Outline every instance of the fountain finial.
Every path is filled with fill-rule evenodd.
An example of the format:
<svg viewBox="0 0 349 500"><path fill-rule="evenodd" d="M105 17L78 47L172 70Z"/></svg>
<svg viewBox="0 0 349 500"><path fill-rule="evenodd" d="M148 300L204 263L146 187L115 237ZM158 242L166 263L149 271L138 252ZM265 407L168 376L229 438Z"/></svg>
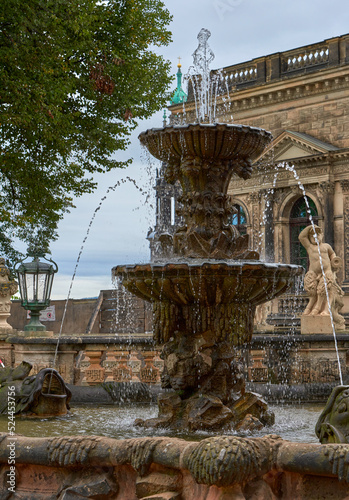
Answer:
<svg viewBox="0 0 349 500"><path fill-rule="evenodd" d="M211 32L207 28L202 28L197 36L198 41L199 43L197 48L192 55L193 57L193 65L189 68L187 77L194 89L194 96L196 108L197 121L203 123L213 123L215 112L212 99L213 83L210 72L210 63L214 60L215 56L208 44L208 39L211 35Z"/></svg>
<svg viewBox="0 0 349 500"><path fill-rule="evenodd" d="M208 38L211 36L211 32L207 28L202 28L197 36L199 43L197 48L193 54L193 60L195 72L201 75L209 75L209 67L210 63L214 60L215 56L213 52L209 46L207 42Z"/></svg>

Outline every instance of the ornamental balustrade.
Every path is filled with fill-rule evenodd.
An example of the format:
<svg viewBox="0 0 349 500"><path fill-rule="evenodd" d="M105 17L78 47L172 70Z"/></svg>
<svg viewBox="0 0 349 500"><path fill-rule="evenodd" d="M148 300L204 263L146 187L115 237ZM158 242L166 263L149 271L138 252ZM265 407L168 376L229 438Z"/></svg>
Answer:
<svg viewBox="0 0 349 500"><path fill-rule="evenodd" d="M227 67L219 71L221 75L224 75L224 82L220 86L219 93L226 93L227 89L242 88L261 84L267 82L280 79L304 72L318 71L329 66L344 65L349 63L349 35L343 35L343 36L330 39L309 45L290 50L269 55ZM188 101L194 100L193 88L189 84L188 93ZM218 73L215 69L212 74Z"/></svg>
<svg viewBox="0 0 349 500"><path fill-rule="evenodd" d="M322 44L320 45L306 47L282 54L284 55L281 57L282 65L282 73L286 73L315 66L323 65L329 62L329 48L328 44Z"/></svg>
<svg viewBox="0 0 349 500"><path fill-rule="evenodd" d="M306 307L308 302L308 298L306 295L292 294L288 294L278 298L278 312L281 314L302 314Z"/></svg>

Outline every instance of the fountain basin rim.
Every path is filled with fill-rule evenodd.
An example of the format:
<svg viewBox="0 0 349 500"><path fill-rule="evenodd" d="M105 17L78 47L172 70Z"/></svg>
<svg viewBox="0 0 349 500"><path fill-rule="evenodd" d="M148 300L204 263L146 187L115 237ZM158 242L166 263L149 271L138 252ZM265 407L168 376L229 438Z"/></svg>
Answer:
<svg viewBox="0 0 349 500"><path fill-rule="evenodd" d="M163 127L158 127L152 128L140 133L138 137L140 141L142 137L154 133L158 133L168 131L178 131L178 132L197 128L202 130L206 129L231 130L237 130L247 132L253 132L270 137L270 141L273 137L271 132L261 128L257 127L250 126L242 124L232 124L217 122L215 123L193 123L178 125L167 125Z"/></svg>
<svg viewBox="0 0 349 500"><path fill-rule="evenodd" d="M275 263L271 263L254 260L230 260L229 262L222 260L211 261L207 259L193 259L192 262L178 260L158 262L118 265L112 268L112 273L114 276L118 273L137 271L159 271L163 272L167 270L183 270L187 269L194 270L216 270L220 269L231 270L254 269L258 268L262 270L288 271L293 275L300 275L304 273L304 267L292 264Z"/></svg>

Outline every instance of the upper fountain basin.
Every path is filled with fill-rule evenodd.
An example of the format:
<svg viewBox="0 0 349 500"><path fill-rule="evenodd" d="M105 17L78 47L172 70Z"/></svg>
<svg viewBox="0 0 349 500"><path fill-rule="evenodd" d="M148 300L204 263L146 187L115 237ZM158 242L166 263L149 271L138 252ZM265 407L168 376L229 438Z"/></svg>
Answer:
<svg viewBox="0 0 349 500"><path fill-rule="evenodd" d="M242 125L221 123L201 124L189 124L177 126L167 126L163 128L156 128L147 130L139 135L139 140L155 158L167 163L179 165L186 158L199 158L214 161L254 160L261 154L272 139L272 133L259 128Z"/></svg>

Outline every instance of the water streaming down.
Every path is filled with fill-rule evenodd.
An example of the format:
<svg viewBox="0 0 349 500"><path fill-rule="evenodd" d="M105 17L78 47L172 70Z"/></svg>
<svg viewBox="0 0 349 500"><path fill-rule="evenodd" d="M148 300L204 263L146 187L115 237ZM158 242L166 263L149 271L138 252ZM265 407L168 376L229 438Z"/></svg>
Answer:
<svg viewBox="0 0 349 500"><path fill-rule="evenodd" d="M140 134L139 139L153 156L163 162L164 178L170 183L180 182L182 189L180 213L184 222L172 235L167 235L167 248L162 257L148 264L114 267L113 274L121 279L126 288L139 297L152 302L154 316L153 325L155 342L161 346L165 366L162 378L162 386L173 391L159 396L159 416L139 423L146 427L165 427L173 429L206 430L245 427L251 430L272 422L274 418L264 401L254 394L246 392L242 368L236 355L237 348L251 340L255 307L287 291L292 278L303 272L298 266L260 262L258 253L250 249L247 235L242 235L228 222L232 209L227 190L233 173L246 180L252 175L252 163L264 150L271 140L271 134L259 128L214 122L215 101L212 90L219 87L210 80L209 64L214 57L206 42L211 33L204 29L199 32L199 47L194 53L194 69L202 72L195 78L199 85L193 92L200 99L196 101L196 123L152 129Z"/></svg>
<svg viewBox="0 0 349 500"><path fill-rule="evenodd" d="M320 244L308 200L305 189L299 178L294 166L286 162L282 162L276 166L276 172L274 178L274 188L276 183L277 173L279 169L283 169L291 172L296 180L298 184L300 190L304 198L307 208L309 219L313 229L313 235L317 245L321 270L324 282L326 296L333 335L338 367L340 381L340 385L343 385L343 379L341 365L338 348L337 339L334 322L332 308L330 299L329 294L328 285L320 248Z"/></svg>
<svg viewBox="0 0 349 500"><path fill-rule="evenodd" d="M127 175L125 178L118 181L112 186L108 187L105 194L101 199L98 205L94 211L89 223L87 229L86 233L81 245L76 262L65 303L61 322L59 332L57 338L57 342L53 362L53 368L56 369L57 360L59 347L62 334L67 311L68 304L80 261L85 245L90 233L93 224L97 214L110 193L115 191L117 188L126 183L130 183L134 185L137 190L144 196L149 197L146 191L137 185L136 181ZM48 393L50 393L52 378L51 374L50 385L49 383Z"/></svg>
<svg viewBox="0 0 349 500"><path fill-rule="evenodd" d="M216 123L217 119L217 107L218 97L220 100L220 104L226 113L230 111L229 89L227 80L222 69L210 71L210 63L214 60L215 56L208 43L208 40L211 35L209 30L202 28L197 36L198 40L198 46L193 55L193 65L188 68L188 72L184 76L184 82L187 82L189 88L192 93L195 107L195 117L194 121L198 123ZM186 106L183 100L183 123L187 123Z"/></svg>

